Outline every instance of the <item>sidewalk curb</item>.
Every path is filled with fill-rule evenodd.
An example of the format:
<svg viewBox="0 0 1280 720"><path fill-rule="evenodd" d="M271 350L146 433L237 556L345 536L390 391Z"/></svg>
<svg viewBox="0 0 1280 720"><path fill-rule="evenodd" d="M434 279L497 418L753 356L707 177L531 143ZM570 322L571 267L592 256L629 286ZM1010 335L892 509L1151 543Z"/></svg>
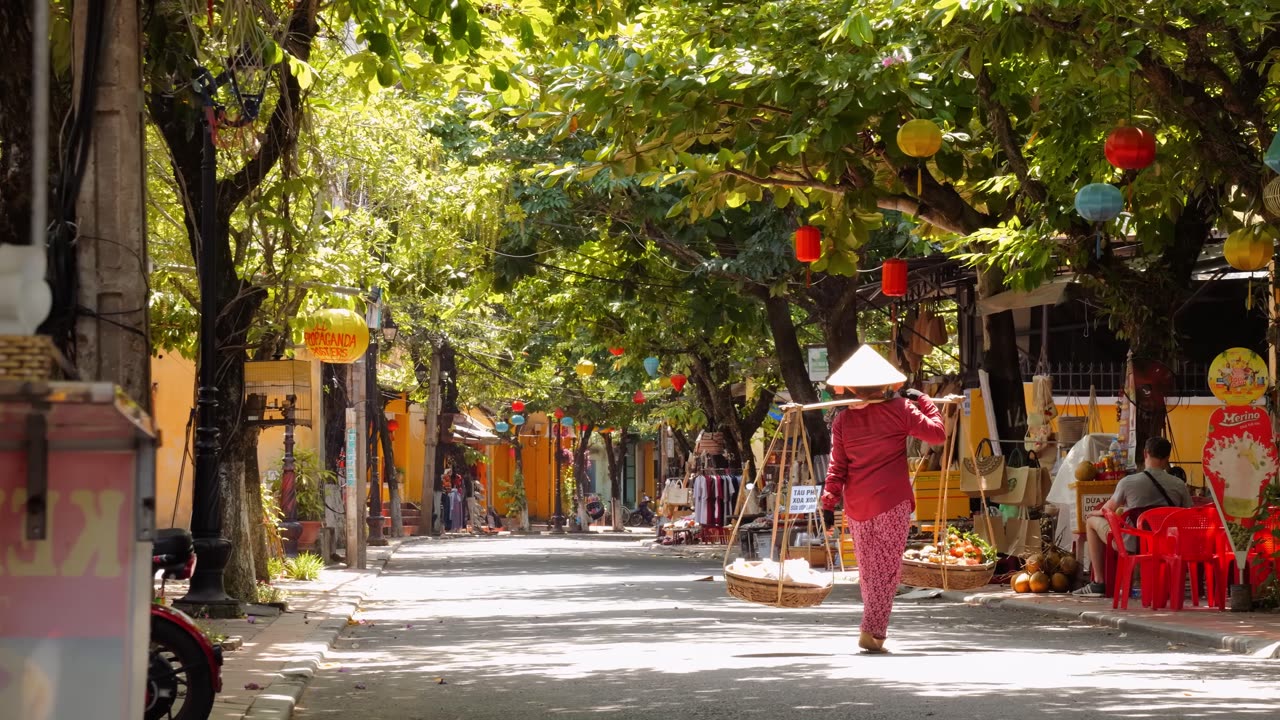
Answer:
<svg viewBox="0 0 1280 720"><path fill-rule="evenodd" d="M1189 628L1158 620L1148 619L1120 612L1087 610L1057 605L1050 605L1015 598L990 595L978 595L961 591L942 591L942 598L950 601L995 609L1032 613L1074 620L1127 632L1142 632L1178 642L1227 651L1260 659L1280 658L1280 644L1261 638L1229 634L1218 631Z"/></svg>
<svg viewBox="0 0 1280 720"><path fill-rule="evenodd" d="M347 625L347 620L356 612L399 549L414 538L403 538L393 542L388 553L380 560L376 570L350 599L336 608L333 616L320 623L301 644L309 650L279 672L279 677L262 690L247 707L243 720L289 720L302 695L319 668L325 655L331 648Z"/></svg>

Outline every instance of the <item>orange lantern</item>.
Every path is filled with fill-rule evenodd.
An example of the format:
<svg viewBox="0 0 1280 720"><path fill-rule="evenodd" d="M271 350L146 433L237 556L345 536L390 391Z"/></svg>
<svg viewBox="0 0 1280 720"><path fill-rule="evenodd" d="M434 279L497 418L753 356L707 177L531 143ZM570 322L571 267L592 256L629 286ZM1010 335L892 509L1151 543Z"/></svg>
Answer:
<svg viewBox="0 0 1280 720"><path fill-rule="evenodd" d="M907 279L908 269L906 261L899 258L890 258L885 261L882 267L881 276L882 293L889 297L904 297L907 292Z"/></svg>
<svg viewBox="0 0 1280 720"><path fill-rule="evenodd" d="M338 364L350 364L363 356L369 345L369 331L364 319L352 310L331 308L320 311L309 317L304 329L304 343L315 358L323 362Z"/></svg>

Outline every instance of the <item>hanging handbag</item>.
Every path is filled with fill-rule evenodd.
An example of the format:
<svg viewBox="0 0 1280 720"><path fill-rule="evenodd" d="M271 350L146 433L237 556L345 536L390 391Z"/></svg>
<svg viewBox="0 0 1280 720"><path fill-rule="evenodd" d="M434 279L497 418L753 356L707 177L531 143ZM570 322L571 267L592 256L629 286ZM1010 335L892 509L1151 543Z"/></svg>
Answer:
<svg viewBox="0 0 1280 720"><path fill-rule="evenodd" d="M984 439L979 444L973 458L965 458L962 462L961 490L968 493L991 492L1003 492L1008 489L1006 485L1006 458L994 454L990 439ZM982 454L985 448L986 454Z"/></svg>

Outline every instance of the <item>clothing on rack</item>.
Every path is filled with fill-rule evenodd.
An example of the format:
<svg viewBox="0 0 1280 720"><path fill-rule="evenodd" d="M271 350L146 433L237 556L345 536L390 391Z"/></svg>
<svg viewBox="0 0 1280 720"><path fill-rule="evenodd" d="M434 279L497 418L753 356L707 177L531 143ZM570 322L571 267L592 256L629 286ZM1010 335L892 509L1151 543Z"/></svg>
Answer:
<svg viewBox="0 0 1280 720"><path fill-rule="evenodd" d="M466 524L465 515L465 502L462 489L455 486L450 495L450 524L452 530L457 531L464 529Z"/></svg>
<svg viewBox="0 0 1280 720"><path fill-rule="evenodd" d="M741 475L707 473L698 475L693 479L695 520L700 524L709 527L725 527L731 523L741 482Z"/></svg>

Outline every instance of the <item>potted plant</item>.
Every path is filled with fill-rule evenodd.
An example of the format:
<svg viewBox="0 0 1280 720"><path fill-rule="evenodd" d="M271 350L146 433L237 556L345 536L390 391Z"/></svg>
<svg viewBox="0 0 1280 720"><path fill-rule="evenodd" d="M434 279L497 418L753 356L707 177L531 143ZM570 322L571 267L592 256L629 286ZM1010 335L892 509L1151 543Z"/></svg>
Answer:
<svg viewBox="0 0 1280 720"><path fill-rule="evenodd" d="M302 449L294 452L294 471L298 521L303 529L298 541L299 547L311 547L315 544L324 520L326 486L337 482L336 474L323 468L319 458L314 451ZM280 491L280 483L278 477L273 484L273 489L278 499ZM277 475L283 473L283 459L277 467Z"/></svg>

